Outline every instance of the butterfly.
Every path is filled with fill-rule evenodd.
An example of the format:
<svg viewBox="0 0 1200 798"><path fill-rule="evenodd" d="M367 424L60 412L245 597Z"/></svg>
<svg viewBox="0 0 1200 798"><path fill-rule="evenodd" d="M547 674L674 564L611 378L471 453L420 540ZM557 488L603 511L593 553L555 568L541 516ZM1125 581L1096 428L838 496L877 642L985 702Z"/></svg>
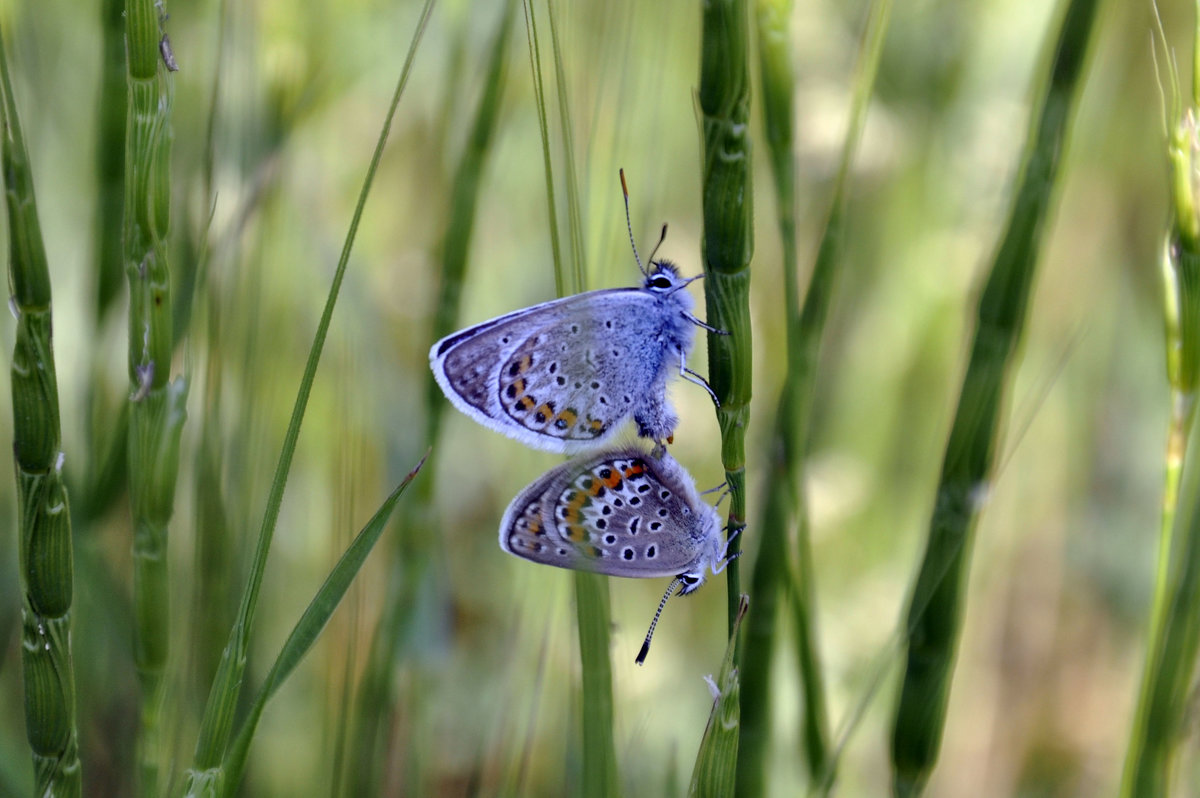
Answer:
<svg viewBox="0 0 1200 798"><path fill-rule="evenodd" d="M666 600L678 589L679 595L691 594L705 582L707 573L719 574L728 562L728 545L717 509L700 498L690 474L660 447L649 454L634 446L582 456L555 466L524 489L509 505L500 524L500 545L503 550L536 563L621 577L674 577L656 613L638 662L644 661L653 631Z"/></svg>
<svg viewBox="0 0 1200 798"><path fill-rule="evenodd" d="M658 441L670 440L679 419L666 397L666 382L676 369L681 376L705 388L715 403L719 401L705 380L685 365L696 326L721 334L692 314L693 301L684 288L698 277L684 278L672 263L651 258L644 269L634 244L634 255L645 279L640 287L596 290L542 303L487 321L440 339L430 350L430 364L437 383L454 406L477 422L535 448L562 453L599 449L618 432L623 422L632 417L640 435ZM625 191L627 224L629 194Z"/></svg>

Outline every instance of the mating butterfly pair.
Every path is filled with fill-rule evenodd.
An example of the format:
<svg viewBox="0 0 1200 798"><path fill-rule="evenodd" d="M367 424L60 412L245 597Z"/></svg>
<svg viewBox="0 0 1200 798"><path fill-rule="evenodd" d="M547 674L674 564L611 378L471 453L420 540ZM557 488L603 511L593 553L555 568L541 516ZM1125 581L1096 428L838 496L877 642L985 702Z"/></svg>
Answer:
<svg viewBox="0 0 1200 798"><path fill-rule="evenodd" d="M457 408L480 423L535 448L564 453L593 451L553 468L523 490L508 507L500 526L500 546L506 551L537 563L627 577L675 577L663 601L676 590L688 594L704 583L707 571L719 574L726 562L726 545L718 512L701 499L690 476L660 445L672 436L678 419L666 396L666 384L673 371L713 393L705 381L685 366L696 326L713 330L692 314L692 299L683 289L696 278L684 279L672 264L652 258L642 286L593 291L535 305L468 328L440 340L430 351L431 368L442 391ZM636 423L639 434L656 442L652 454L633 448L603 449L629 418Z"/></svg>

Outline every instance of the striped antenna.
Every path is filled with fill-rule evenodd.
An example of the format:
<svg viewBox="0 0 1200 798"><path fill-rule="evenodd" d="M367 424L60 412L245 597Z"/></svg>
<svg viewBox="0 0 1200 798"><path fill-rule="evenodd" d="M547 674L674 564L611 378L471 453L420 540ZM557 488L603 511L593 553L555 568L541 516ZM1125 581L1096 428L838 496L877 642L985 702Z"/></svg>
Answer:
<svg viewBox="0 0 1200 798"><path fill-rule="evenodd" d="M638 267L644 276L648 276L647 270L643 265L637 249L634 235L632 229L629 206L629 194L623 168L620 168L619 173L623 194L628 235Z"/></svg>
<svg viewBox="0 0 1200 798"><path fill-rule="evenodd" d="M667 233L667 224L663 224L659 239L651 253L644 267L637 249L631 223L629 204L629 194L623 168L619 172L622 188L624 201L628 235L638 266L644 277L649 277L648 267L654 263L653 259L655 254L664 241Z"/></svg>
<svg viewBox="0 0 1200 798"><path fill-rule="evenodd" d="M677 576L672 581L669 585L659 604L650 626L643 644L635 660L636 664L642 665L648 654L651 642L655 629L665 605L676 589L682 582L682 578Z"/></svg>

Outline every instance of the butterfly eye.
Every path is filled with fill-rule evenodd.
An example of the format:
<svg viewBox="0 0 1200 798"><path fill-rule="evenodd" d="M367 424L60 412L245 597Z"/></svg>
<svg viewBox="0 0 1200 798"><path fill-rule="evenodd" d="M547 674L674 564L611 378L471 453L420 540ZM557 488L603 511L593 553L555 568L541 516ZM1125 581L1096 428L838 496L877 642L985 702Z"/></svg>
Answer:
<svg viewBox="0 0 1200 798"><path fill-rule="evenodd" d="M672 285L672 281L667 276L659 274L652 278L648 281L648 285L651 289L660 290L664 290L670 288Z"/></svg>

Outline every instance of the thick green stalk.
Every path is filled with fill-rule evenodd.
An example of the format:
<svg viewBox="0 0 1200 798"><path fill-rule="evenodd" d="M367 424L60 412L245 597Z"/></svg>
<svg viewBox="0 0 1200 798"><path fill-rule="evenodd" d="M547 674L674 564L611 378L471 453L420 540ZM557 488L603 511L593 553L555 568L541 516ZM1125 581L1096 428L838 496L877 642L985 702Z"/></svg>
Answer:
<svg viewBox="0 0 1200 798"><path fill-rule="evenodd" d="M1087 50L1099 0L1069 0L1040 102L1036 105L1014 202L1006 228L978 304L975 332L940 475L923 561L917 578L907 616L908 648L905 674L894 721L892 744L894 792L902 796L921 794L935 763L943 732L951 679L964 607L972 533L992 477L1004 392L1012 374L1042 237L1051 208L1056 176L1062 160L1074 98L1082 81Z"/></svg>
<svg viewBox="0 0 1200 798"><path fill-rule="evenodd" d="M11 292L18 325L11 369L13 412L13 448L19 510L18 563L23 600L21 657L25 691L24 713L34 769L34 795L79 797L82 781L77 739L74 671L71 649L71 607L73 595L73 562L71 520L62 470L63 459L56 373L51 337L51 281L37 213L33 181L11 85L3 38L0 34L0 75L3 94L0 110L4 127L0 150L9 226Z"/></svg>
<svg viewBox="0 0 1200 798"><path fill-rule="evenodd" d="M729 534L735 534L746 525L745 431L750 417L752 343L749 306L750 262L753 253L750 114L749 17L747 0L707 0L703 4L699 100L702 130L702 192L703 220L702 251L707 323L725 334L708 333L709 382L721 405L716 410L722 438L722 461L731 498L728 517ZM741 591L738 562L733 559L727 569L728 630L732 632ZM740 548L736 537L730 545L730 555Z"/></svg>
<svg viewBox="0 0 1200 798"><path fill-rule="evenodd" d="M128 460L133 534L134 657L142 692L138 745L139 790L142 795L157 796L163 753L164 716L163 698L169 635L169 590L166 552L168 527L172 514L187 387L183 379L168 381L173 343L171 282L166 243L169 222L172 80L159 55L160 11L153 0L128 0L126 7L127 99L125 201L123 221L124 264L130 292L129 327L129 403Z"/></svg>

